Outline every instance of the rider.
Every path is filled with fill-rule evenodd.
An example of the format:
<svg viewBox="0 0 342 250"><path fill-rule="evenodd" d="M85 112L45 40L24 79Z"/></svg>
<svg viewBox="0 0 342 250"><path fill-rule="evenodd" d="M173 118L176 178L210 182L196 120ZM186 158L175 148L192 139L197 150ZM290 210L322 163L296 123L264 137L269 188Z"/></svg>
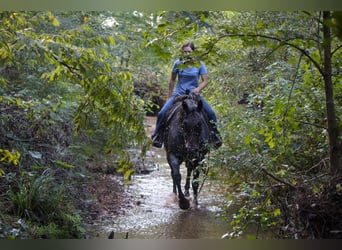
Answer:
<svg viewBox="0 0 342 250"><path fill-rule="evenodd" d="M200 95L201 90L207 86L208 80L207 70L203 62L199 62L198 65L193 65L197 63L192 61L190 55L195 49L193 42L187 42L181 47L183 51L184 57L175 61L172 68L171 79L170 77L169 86L168 99L158 114L155 131L152 136L153 146L160 148L163 143L162 129L165 124L166 114L173 104L176 97L185 94L187 90L197 95L203 104L203 107L209 118L211 126L213 143L216 148L220 147L222 144L222 140L216 125L217 121L216 114L207 102ZM178 81L175 91L174 88L177 76L178 76ZM201 78L201 83L199 86L199 75Z"/></svg>

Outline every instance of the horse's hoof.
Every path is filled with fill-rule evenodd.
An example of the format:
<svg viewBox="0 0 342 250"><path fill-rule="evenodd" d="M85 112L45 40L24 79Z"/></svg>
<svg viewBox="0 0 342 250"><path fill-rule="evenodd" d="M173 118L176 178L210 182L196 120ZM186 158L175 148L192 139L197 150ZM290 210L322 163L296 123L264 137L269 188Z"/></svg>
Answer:
<svg viewBox="0 0 342 250"><path fill-rule="evenodd" d="M189 200L185 199L181 200L179 202L179 207L183 210L188 210L190 208L190 204Z"/></svg>

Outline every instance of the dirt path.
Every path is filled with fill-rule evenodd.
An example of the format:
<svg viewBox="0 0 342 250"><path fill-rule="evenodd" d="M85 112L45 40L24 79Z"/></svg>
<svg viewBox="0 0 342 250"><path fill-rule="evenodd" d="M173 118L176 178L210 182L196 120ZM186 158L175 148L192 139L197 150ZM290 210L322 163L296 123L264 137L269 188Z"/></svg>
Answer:
<svg viewBox="0 0 342 250"><path fill-rule="evenodd" d="M127 187L124 183L123 178L114 174L110 174L100 173L95 170L92 170L92 166L89 166L90 171L93 172L90 181L85 183L80 187L81 191L84 195L80 195L86 197L80 205L86 226L92 230L88 236L89 238L98 237L101 232L96 232L96 228L99 223L115 216L126 213L125 211L139 205L139 200L129 196L126 191ZM144 122L146 127L146 132L150 137L153 132L155 127L156 117L146 117Z"/></svg>

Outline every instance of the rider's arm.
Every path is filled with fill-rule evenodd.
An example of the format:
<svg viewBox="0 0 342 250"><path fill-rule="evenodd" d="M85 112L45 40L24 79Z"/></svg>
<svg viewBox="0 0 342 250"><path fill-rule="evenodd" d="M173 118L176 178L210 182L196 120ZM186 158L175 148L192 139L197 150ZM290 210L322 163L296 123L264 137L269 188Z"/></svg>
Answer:
<svg viewBox="0 0 342 250"><path fill-rule="evenodd" d="M172 96L174 89L176 79L177 75L177 73L172 73L170 79L169 83L169 87L168 98L170 98Z"/></svg>
<svg viewBox="0 0 342 250"><path fill-rule="evenodd" d="M208 75L206 74L202 75L201 74L201 79L202 81L200 85L196 88L193 91L193 93L197 94L201 93L199 92L204 89L208 84Z"/></svg>

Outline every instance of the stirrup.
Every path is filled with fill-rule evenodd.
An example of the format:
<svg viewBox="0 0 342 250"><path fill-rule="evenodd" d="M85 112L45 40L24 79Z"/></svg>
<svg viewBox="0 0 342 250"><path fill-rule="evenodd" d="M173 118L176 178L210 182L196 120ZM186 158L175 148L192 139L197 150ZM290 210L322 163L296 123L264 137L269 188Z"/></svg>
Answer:
<svg viewBox="0 0 342 250"><path fill-rule="evenodd" d="M157 134L153 136L152 137L152 144L154 147L161 148L163 144L163 140L161 139L163 139L161 135Z"/></svg>
<svg viewBox="0 0 342 250"><path fill-rule="evenodd" d="M215 136L214 141L214 148L216 149L222 146L222 139L217 136Z"/></svg>

